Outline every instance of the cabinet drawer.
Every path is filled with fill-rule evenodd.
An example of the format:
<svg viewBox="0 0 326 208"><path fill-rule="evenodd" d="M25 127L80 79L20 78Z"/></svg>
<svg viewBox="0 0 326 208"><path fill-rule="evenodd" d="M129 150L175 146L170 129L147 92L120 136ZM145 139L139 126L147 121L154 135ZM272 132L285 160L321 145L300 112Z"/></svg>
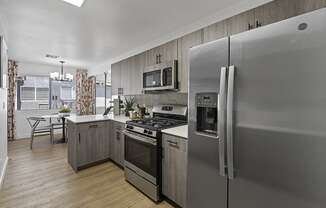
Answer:
<svg viewBox="0 0 326 208"><path fill-rule="evenodd" d="M178 148L178 151L187 152L187 140L182 138L170 135L164 134L163 135L163 147L173 147Z"/></svg>
<svg viewBox="0 0 326 208"><path fill-rule="evenodd" d="M118 122L114 121L116 122L113 122L113 127L115 130L119 130L119 131L124 129L125 124Z"/></svg>
<svg viewBox="0 0 326 208"><path fill-rule="evenodd" d="M105 128L105 122L91 122L93 123L89 123L79 124L78 126L79 130L91 129L98 128Z"/></svg>

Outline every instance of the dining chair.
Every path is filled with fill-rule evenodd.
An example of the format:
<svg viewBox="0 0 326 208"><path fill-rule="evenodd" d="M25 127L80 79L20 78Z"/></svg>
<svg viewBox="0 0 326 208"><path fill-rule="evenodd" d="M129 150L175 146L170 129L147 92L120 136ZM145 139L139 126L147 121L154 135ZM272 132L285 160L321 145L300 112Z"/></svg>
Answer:
<svg viewBox="0 0 326 208"><path fill-rule="evenodd" d="M63 127L62 118L60 117L56 118L50 118L50 125L52 125L52 127L53 131L58 130L62 130ZM64 127L66 131L64 132L68 132L67 131L66 129L67 125L66 123ZM54 113L51 115L58 115L58 113ZM53 120L56 120L54 123Z"/></svg>
<svg viewBox="0 0 326 208"><path fill-rule="evenodd" d="M28 117L27 120L31 128L31 136L30 149L34 148L33 147L33 143L34 137L38 136L47 135L49 134L50 136L50 140L53 145L54 138L53 131L53 127L50 123L50 125L45 125L39 126L40 122L44 122L48 121L44 118L40 117Z"/></svg>

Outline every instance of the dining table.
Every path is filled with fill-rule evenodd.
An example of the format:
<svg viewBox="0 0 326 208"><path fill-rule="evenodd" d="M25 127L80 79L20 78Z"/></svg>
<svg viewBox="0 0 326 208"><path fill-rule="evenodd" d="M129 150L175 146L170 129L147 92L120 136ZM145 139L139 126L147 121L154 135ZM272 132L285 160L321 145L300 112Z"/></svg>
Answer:
<svg viewBox="0 0 326 208"><path fill-rule="evenodd" d="M53 114L47 115L40 116L45 119L49 119L51 123L52 119L59 119L57 120L61 119L62 123L61 122L62 126L62 138L59 140L55 141L56 144L62 143L66 143L66 130L65 125L66 117L70 116L68 115Z"/></svg>

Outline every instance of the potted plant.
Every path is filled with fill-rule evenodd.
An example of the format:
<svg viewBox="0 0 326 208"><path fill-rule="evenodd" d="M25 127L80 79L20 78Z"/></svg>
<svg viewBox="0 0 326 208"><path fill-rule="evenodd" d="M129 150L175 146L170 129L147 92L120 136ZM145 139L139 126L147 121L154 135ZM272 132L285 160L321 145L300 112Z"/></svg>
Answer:
<svg viewBox="0 0 326 208"><path fill-rule="evenodd" d="M130 97L130 98L125 97L125 116L128 116L129 118L130 114L129 111L134 111L133 107L135 103L135 99L134 97Z"/></svg>
<svg viewBox="0 0 326 208"><path fill-rule="evenodd" d="M71 110L68 106L64 105L64 106L60 108L59 113L60 116L69 116L71 111Z"/></svg>

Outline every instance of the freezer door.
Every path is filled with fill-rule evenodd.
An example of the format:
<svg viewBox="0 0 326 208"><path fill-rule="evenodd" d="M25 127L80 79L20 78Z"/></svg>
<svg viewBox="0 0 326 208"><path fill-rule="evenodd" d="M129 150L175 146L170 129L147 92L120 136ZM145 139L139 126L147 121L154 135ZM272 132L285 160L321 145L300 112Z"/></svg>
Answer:
<svg viewBox="0 0 326 208"><path fill-rule="evenodd" d="M234 84L234 106L233 129L234 171L235 177L229 181L229 208L326 208L326 66L326 9L287 20L282 22L231 37L230 42L230 65L235 65Z"/></svg>
<svg viewBox="0 0 326 208"><path fill-rule="evenodd" d="M188 153L187 198L187 208L210 208L214 207L227 208L227 179L224 172L224 144L221 139L225 137L225 133L223 123L219 123L218 118L224 120L226 116L224 115L223 106L225 100L226 92L221 92L226 89L226 67L228 64L228 38L226 38L191 49L190 54L189 93L189 106ZM220 85L222 85L222 90L220 90Z"/></svg>

